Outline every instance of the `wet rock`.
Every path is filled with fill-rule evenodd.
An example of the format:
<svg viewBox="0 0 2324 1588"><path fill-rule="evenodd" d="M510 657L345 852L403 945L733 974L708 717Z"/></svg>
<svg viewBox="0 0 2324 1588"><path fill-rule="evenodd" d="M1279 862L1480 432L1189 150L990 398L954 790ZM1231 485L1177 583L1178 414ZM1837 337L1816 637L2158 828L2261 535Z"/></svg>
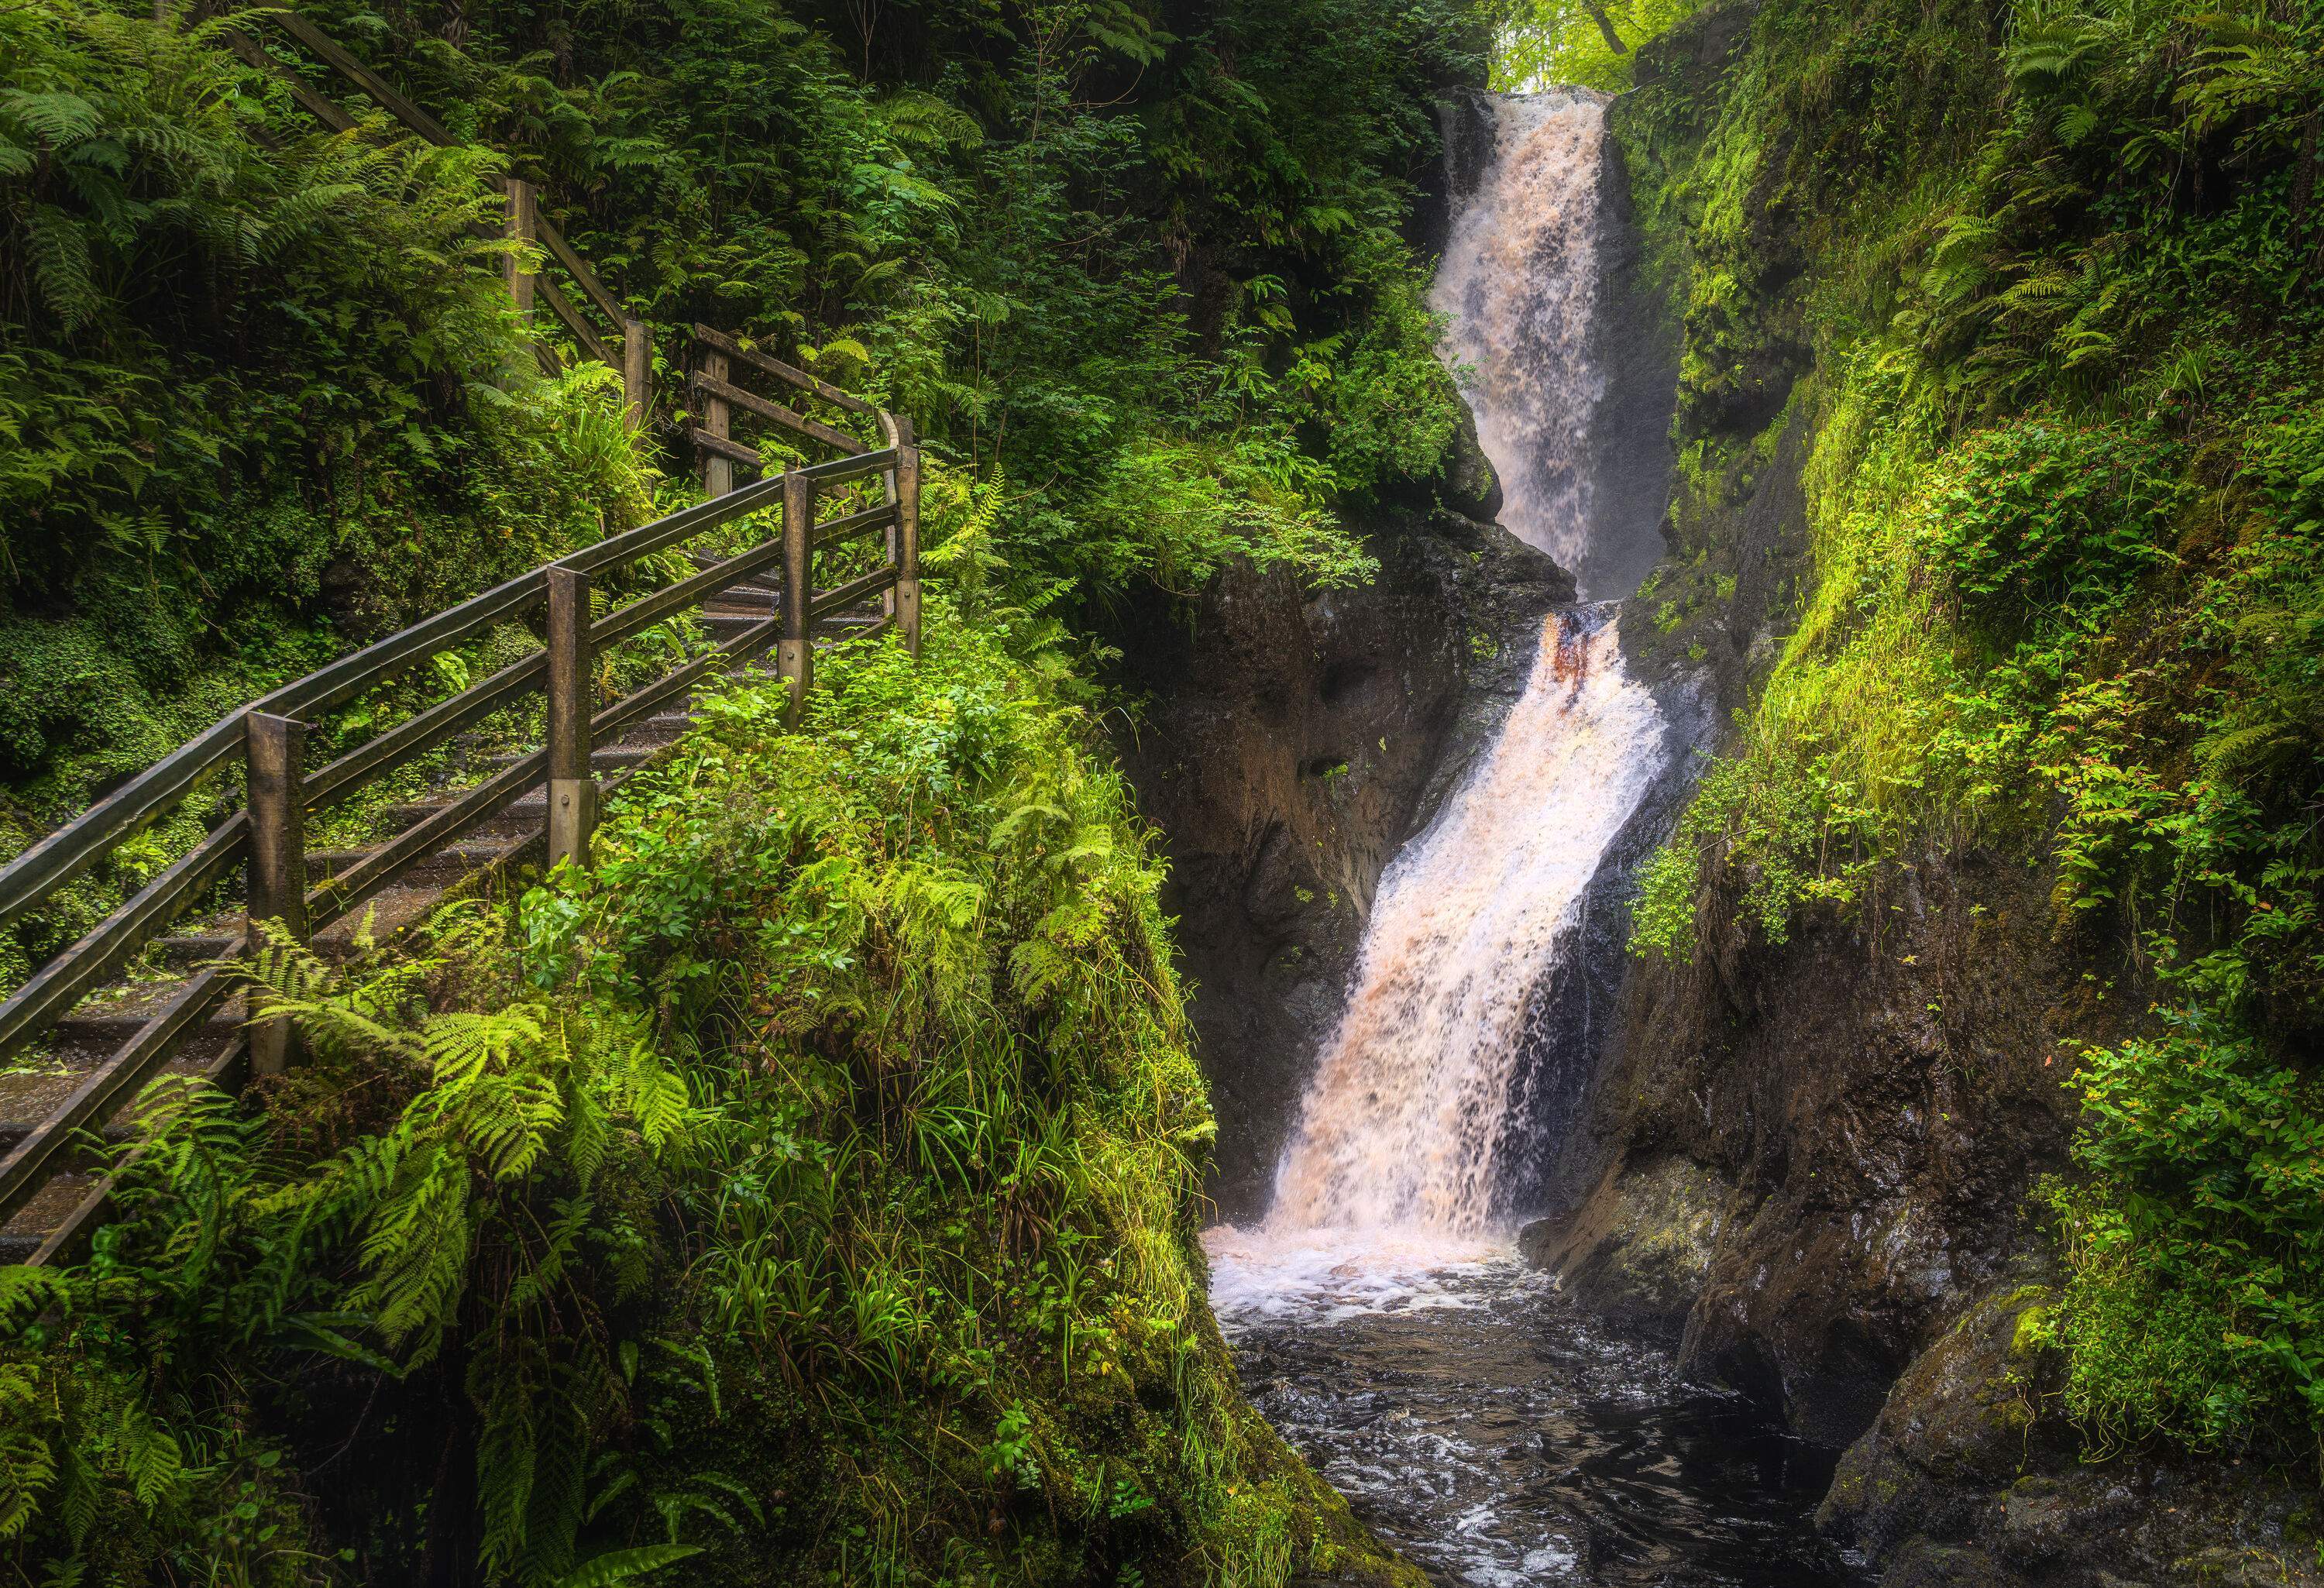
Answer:
<svg viewBox="0 0 2324 1588"><path fill-rule="evenodd" d="M1480 444L1474 419L1464 406L1439 486L1441 500L1450 511L1473 520L1489 522L1498 518L1503 504L1503 491L1498 474Z"/></svg>
<svg viewBox="0 0 2324 1588"><path fill-rule="evenodd" d="M1619 1171L1620 1186L1603 1187L1573 1214L1536 1221L1519 1231L1519 1251L1530 1264L1559 1273L1563 1288L1593 1311L1624 1327L1675 1344L1704 1282L1730 1188L1713 1173L1682 1158L1671 1157Z"/></svg>
<svg viewBox="0 0 2324 1588"><path fill-rule="evenodd" d="M1662 1225L1652 1188L1661 1166L1683 1159L1730 1186L1685 1314L1682 1361L1759 1396L1803 1436L1836 1449L1870 1425L1893 1382L1964 1301L1990 1285L2040 1233L2022 1209L2035 1178L2063 1168L2073 1117L2057 1039L2104 1028L2086 1002L2081 962L2061 949L2050 933L2046 877L1991 857L1923 861L1846 919L1803 914L1786 944L1770 947L1714 926L1693 961L1678 966L1638 962L1624 991L1618 1048L1598 1084L1591 1132L1567 1151L1607 1154L1600 1179L1574 1218L1596 1240L1559 1249L1553 1264L1585 1302L1627 1306L1593 1278L1642 1263L1619 1250Z"/></svg>
<svg viewBox="0 0 2324 1588"><path fill-rule="evenodd" d="M2314 1501L2307 1481L2230 1457L2126 1451L2107 1461L2085 1461L2083 1441L2052 1412L2060 1365L2039 1325L2051 1292L2041 1283L2005 1283L1976 1300L1905 1370L1871 1428L1843 1454L1817 1527L1877 1572L1884 1585L1958 1583L1991 1588L2144 1588L2180 1583L2311 1585L2324 1581L2316 1565Z"/></svg>
<svg viewBox="0 0 2324 1588"><path fill-rule="evenodd" d="M1406 838L1421 827L1523 689L1548 611L1573 597L1572 581L1552 562L1496 526L1434 504L1383 508L1367 530L1380 576L1368 587L1313 593L1286 576L1238 568L1223 572L1185 613L1149 612L1120 632L1130 684L1150 705L1118 744L1145 813L1163 831L1173 870L1166 907L1177 916L1200 1053L1221 1122L1212 1193L1225 1218L1250 1217L1263 1206L1274 1162L1320 1045L1336 1020L1381 871Z"/></svg>

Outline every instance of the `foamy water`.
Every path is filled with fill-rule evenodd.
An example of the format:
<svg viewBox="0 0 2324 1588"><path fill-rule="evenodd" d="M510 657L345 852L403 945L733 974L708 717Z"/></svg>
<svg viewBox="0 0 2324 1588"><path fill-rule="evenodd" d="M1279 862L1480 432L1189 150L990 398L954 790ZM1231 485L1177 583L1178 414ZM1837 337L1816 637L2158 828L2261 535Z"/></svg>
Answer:
<svg viewBox="0 0 2324 1588"><path fill-rule="evenodd" d="M1593 323L1600 298L1601 232L1598 176L1606 152L1605 97L1588 90L1561 89L1498 101L1494 150L1475 192L1458 214L1432 294L1432 306L1452 319L1446 356L1462 370L1481 445L1502 478L1505 527L1577 574L1585 596L1621 596L1628 591L1592 589L1590 577L1592 494L1589 431L1608 383L1591 355Z"/></svg>
<svg viewBox="0 0 2324 1588"><path fill-rule="evenodd" d="M1471 1238L1493 1226L1534 996L1560 952L1572 946L1584 894L1610 845L1665 766L1663 719L1650 695L1624 674L1610 612L1586 608L1549 617L1528 686L1483 762L1384 875L1345 1012L1324 1048L1277 1177L1269 1231L1358 1230L1385 1240L1414 1229Z"/></svg>
<svg viewBox="0 0 2324 1588"><path fill-rule="evenodd" d="M1360 1231L1251 1229L1222 1224L1204 1233L1204 1242L1211 1261L1211 1300L1214 1313L1229 1333L1251 1321L1289 1319L1330 1324L1365 1315L1482 1306L1484 1288L1495 1270L1516 1260L1513 1241L1488 1234L1457 1239L1428 1228Z"/></svg>

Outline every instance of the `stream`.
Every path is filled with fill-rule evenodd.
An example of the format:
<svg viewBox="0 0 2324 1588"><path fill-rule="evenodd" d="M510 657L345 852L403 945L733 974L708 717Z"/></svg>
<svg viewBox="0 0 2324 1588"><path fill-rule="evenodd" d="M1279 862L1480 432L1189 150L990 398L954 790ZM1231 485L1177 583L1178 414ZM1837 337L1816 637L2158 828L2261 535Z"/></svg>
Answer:
<svg viewBox="0 0 2324 1588"><path fill-rule="evenodd" d="M1683 1380L1665 1350L1620 1336L1585 1316L1499 1242L1432 1259L1416 1250L1316 1246L1289 1254L1222 1229L1211 1233L1214 1302L1252 1402L1351 1502L1358 1516L1441 1583L1493 1588L1540 1583L1632 1588L1814 1588L1843 1582L1806 1519L1831 1479L1834 1459L1785 1436L1741 1397Z"/></svg>
<svg viewBox="0 0 2324 1588"><path fill-rule="evenodd" d="M1571 1095L1596 1056L1544 1012L1543 988L1594 939L1582 928L1590 896L1618 875L1618 841L1658 787L1684 773L1690 745L1654 693L1628 676L1620 648L1621 605L1659 554L1660 493L1607 477L1637 450L1611 429L1600 319L1607 246L1605 99L1586 91L1501 97L1472 191L1462 196L1434 296L1450 326L1446 345L1507 494L1500 522L1574 573L1584 601L1548 615L1526 691L1459 787L1383 874L1342 1014L1326 1040L1277 1169L1272 1206L1259 1223L1208 1231L1213 1303L1254 1404L1349 1500L1359 1516L1441 1582L1500 1588L1526 1583L1813 1588L1844 1580L1809 1523L1834 1463L1788 1436L1742 1398L1683 1378L1668 1352L1593 1322L1516 1256L1514 1234L1546 1156L1541 1095Z"/></svg>

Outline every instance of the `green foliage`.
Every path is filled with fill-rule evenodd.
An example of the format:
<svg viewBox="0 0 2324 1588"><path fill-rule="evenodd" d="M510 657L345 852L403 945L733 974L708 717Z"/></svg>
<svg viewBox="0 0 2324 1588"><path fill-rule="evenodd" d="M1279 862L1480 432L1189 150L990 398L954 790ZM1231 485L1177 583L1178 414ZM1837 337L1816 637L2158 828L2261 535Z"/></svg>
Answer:
<svg viewBox="0 0 2324 1588"><path fill-rule="evenodd" d="M235 705L383 631L651 511L653 485L603 369L542 383L495 282L489 174L505 165L541 180L560 223L675 361L694 320L723 324L908 411L981 503L973 540L931 563L978 603L1090 622L1150 586L1185 593L1243 555L1329 586L1370 575L1341 512L1434 471L1458 417L1403 226L1413 171L1434 146L1431 84L1472 65L1477 43L1462 6L1347 0L1219 5L1166 26L1157 7L1077 2L1006 20L982 5L938 5L884 34L758 4L627 1L582 30L521 4L466 5L457 48L411 13L322 4L309 13L478 146L434 151L383 119L333 135L224 46L221 21L42 0L0 13L0 856ZM0 974L12 977L75 937L138 880L136 863L90 879L0 939ZM235 796L209 788L148 845L166 862ZM412 706L407 688L332 727L356 737ZM666 418L684 420L684 382L659 371Z"/></svg>
<svg viewBox="0 0 2324 1588"><path fill-rule="evenodd" d="M1647 868L1635 948L1683 958L1710 941L1783 941L1803 912L1856 905L1912 845L1996 850L2048 868L2059 954L2121 956L2159 1029L2091 1048L2073 1080L2089 1110L2074 1150L2083 1178L2052 1187L2070 1283L2045 1325L2070 1352L2070 1408L2101 1437L2311 1442L2324 1412L2311 1390L2324 1288L2312 1247L2313 1042L2324 1021L2315 802L2324 787L2317 533L2324 521L2314 145L2303 142L2324 94L2317 20L2258 5L2016 4L1998 40L1968 10L1794 1L1767 7L1713 101L1669 78L1644 88L1623 119L1663 269L1686 283L1680 532L1729 512L1766 456L1755 385L1803 374L1784 421L1811 444L1805 473L1812 575L1780 660L1673 842ZM1763 224L1773 202L1793 217L1780 235Z"/></svg>
<svg viewBox="0 0 2324 1588"><path fill-rule="evenodd" d="M2044 1315L2049 1338L2069 1350L2068 1408L2088 1425L2114 1438L2160 1430L2201 1446L2279 1432L2300 1443L2324 1417L2324 1083L2305 1066L2285 1060L2232 1026L2200 1013L2171 1020L2163 1035L2085 1054L2080 1083L2087 1108L2076 1158L2091 1179L2046 1189L2061 1223L2071 1278L2059 1305Z"/></svg>
<svg viewBox="0 0 2324 1588"><path fill-rule="evenodd" d="M348 1581L405 1578L434 1540L466 1537L484 1581L589 1584L652 1570L659 1581L793 1583L823 1574L1082 1581L1135 1563L1150 1582L1264 1580L1357 1544L1344 1511L1240 1404L1204 1299L1195 1231L1200 1166L1213 1131L1157 903L1162 873L1119 777L1091 754L1081 710L1043 683L1029 620L980 632L942 612L917 667L892 645L830 653L804 730L781 731L782 684L756 679L714 697L671 760L629 784L601 830L594 874L560 873L516 906L457 906L420 956L329 966L277 940L253 966L262 1018L296 1020L311 1057L247 1118L223 1094L180 1081L157 1084L121 1207L88 1267L60 1277L0 1269L0 1420L16 1485L0 1497L22 1555L112 1569L95 1539L134 1540L128 1562L208 1563L216 1485L273 1428L351 1464L331 1480ZM473 1474L474 1510L433 1475L446 1448ZM63 1473L110 1475L80 1520ZM296 1506L287 1470L272 1467L263 1507ZM339 1580L318 1542L298 1580Z"/></svg>
<svg viewBox="0 0 2324 1588"><path fill-rule="evenodd" d="M365 51L460 134L493 143L567 203L559 222L671 348L693 320L713 319L875 391L973 478L1019 482L992 531L991 572L1022 602L1047 589L1102 608L1152 583L1184 592L1243 552L1332 584L1364 571L1338 511L1436 470L1457 420L1457 398L1435 358L1421 272L1398 233L1412 195L1406 174L1434 146L1429 85L1471 61L1478 40L1462 5L1312 0L1292 8L1233 0L1179 16L1130 0L1045 4L1017 14L944 0L883 32L866 16L829 27L777 6L628 0L584 32L513 3L469 5L464 48L354 5L319 6L317 18Z"/></svg>
<svg viewBox="0 0 2324 1588"><path fill-rule="evenodd" d="M1704 0L1500 0L1492 73L1492 84L1497 90L1523 92L1574 85L1616 93L1631 86L1634 51L1693 15Z"/></svg>
<svg viewBox="0 0 2324 1588"><path fill-rule="evenodd" d="M594 511L632 494L625 471L558 477L557 433L571 405L512 403L494 382L522 347L472 229L491 218L490 154L317 128L276 81L226 52L214 23L186 29L45 0L0 14L0 313L8 327L0 372L0 538L10 601L20 609L80 608L124 639L120 660L150 686L179 683L196 660L203 611L254 596L292 611L316 600L335 559L364 569L343 617L363 623L391 620L595 529ZM13 732L5 747L20 770L40 766L42 744ZM407 542L423 534L435 555L414 559ZM23 708L69 716L51 697Z"/></svg>
<svg viewBox="0 0 2324 1588"><path fill-rule="evenodd" d="M492 214L490 155L388 138L383 127L330 135L291 102L282 84L226 51L217 21L191 26L97 6L37 2L0 11L0 855L14 855L55 820L240 705L360 641L641 516L650 485L604 372L540 381L474 232ZM237 792L216 786L0 937L0 977L12 984L189 845ZM359 716L392 716L392 700L373 700L332 731L360 737Z"/></svg>

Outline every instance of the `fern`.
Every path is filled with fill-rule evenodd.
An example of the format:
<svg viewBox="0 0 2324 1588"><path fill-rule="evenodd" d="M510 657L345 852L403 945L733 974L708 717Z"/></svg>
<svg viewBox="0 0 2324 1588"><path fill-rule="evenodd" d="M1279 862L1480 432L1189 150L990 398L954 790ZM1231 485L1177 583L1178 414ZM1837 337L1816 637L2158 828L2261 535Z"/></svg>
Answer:
<svg viewBox="0 0 2324 1588"><path fill-rule="evenodd" d="M20 1316L64 1298L68 1291L63 1281L53 1269L19 1265L0 1266L0 1331L14 1330L20 1321ZM5 1399L5 1390L0 1390L0 1399Z"/></svg>
<svg viewBox="0 0 2324 1588"><path fill-rule="evenodd" d="M641 1577L702 1553L700 1546L664 1544L613 1551L593 1558L558 1580L554 1588L605 1588L605 1585Z"/></svg>
<svg viewBox="0 0 2324 1588"><path fill-rule="evenodd" d="M80 330L96 319L106 302L96 282L89 239L78 220L54 205L36 205L25 224L26 239L32 258L33 278L47 306L67 335Z"/></svg>
<svg viewBox="0 0 2324 1588"><path fill-rule="evenodd" d="M180 1496L186 1477L185 1462L178 1441L142 1408L132 1403L122 1406L117 1448L123 1471L140 1502L151 1510Z"/></svg>
<svg viewBox="0 0 2324 1588"><path fill-rule="evenodd" d="M476 1448L477 1500L483 1528L478 1556L488 1576L513 1575L526 1559L538 1449L536 1432L540 1347L538 1343L521 1336L502 1352L481 1355L470 1371L469 1392L483 1416Z"/></svg>

